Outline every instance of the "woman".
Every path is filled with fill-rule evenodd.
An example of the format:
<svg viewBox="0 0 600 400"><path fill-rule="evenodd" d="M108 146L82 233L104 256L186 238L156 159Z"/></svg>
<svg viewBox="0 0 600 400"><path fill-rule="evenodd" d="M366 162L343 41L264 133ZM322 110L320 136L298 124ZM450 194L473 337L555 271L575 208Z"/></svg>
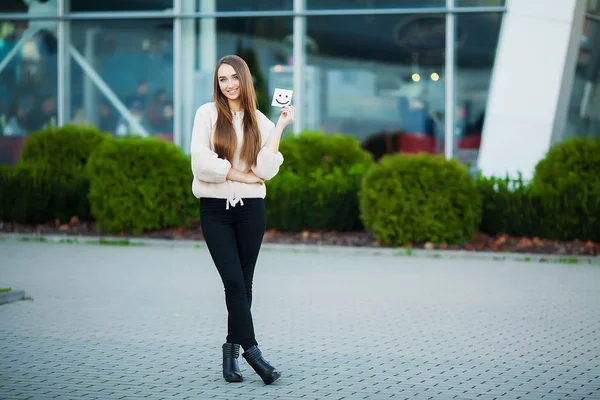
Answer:
<svg viewBox="0 0 600 400"><path fill-rule="evenodd" d="M280 377L280 373L263 358L256 341L251 310L253 274L266 226L266 216L264 200L266 193L264 181L274 178L284 160L279 148L282 131L294 118L296 108L289 106L282 108L277 124L273 124L263 113L256 109L256 96L251 75L247 65L239 56L231 55L223 58L217 64L214 77L214 102L204 104L196 111L191 141L191 153L193 177L192 191L200 201L201 228L210 253L223 283L228 313L228 334L223 347L223 376L227 382L239 382L243 380L237 360L240 344L244 350L243 356L265 383L269 385Z"/></svg>

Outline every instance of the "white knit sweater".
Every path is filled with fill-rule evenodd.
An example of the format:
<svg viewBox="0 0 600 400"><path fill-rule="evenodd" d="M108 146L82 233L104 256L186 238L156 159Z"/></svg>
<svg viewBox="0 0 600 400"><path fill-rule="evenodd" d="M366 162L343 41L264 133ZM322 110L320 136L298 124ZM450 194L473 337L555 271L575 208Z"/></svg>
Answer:
<svg viewBox="0 0 600 400"><path fill-rule="evenodd" d="M193 176L192 191L195 197L199 198L204 197L226 199L226 209L230 205L234 206L239 202L243 203L243 198L264 198L266 194L266 188L264 184L249 184L227 180L226 176L232 167L243 172L249 172L249 168L239 158L243 141L242 118L242 112L234 113L233 123L237 136L237 148L234 154L233 163L219 157L213 150L214 125L217 119L217 109L215 103L210 102L199 107L195 114L190 149ZM284 160L280 152L274 153L266 147L275 127L274 123L260 111L256 110L257 119L262 141L261 148L257 157L256 165L250 169L259 177L268 180L275 176Z"/></svg>

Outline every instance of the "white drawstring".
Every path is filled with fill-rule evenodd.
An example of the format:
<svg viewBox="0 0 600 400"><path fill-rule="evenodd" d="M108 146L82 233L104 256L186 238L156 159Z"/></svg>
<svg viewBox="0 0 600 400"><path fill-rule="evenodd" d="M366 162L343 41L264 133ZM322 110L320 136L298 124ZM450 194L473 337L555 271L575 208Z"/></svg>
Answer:
<svg viewBox="0 0 600 400"><path fill-rule="evenodd" d="M226 199L226 210L229 210L229 206L235 207L239 202L242 207L244 204L242 198L237 198L233 197L235 198L230 198Z"/></svg>

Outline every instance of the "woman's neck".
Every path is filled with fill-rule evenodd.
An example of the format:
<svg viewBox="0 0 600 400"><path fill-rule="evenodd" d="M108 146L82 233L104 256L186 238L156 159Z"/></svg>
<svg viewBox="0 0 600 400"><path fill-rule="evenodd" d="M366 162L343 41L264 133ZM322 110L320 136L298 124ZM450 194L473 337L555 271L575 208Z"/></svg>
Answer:
<svg viewBox="0 0 600 400"><path fill-rule="evenodd" d="M238 112L242 111L241 104L241 102L239 101L230 101L228 102L230 110L234 112Z"/></svg>

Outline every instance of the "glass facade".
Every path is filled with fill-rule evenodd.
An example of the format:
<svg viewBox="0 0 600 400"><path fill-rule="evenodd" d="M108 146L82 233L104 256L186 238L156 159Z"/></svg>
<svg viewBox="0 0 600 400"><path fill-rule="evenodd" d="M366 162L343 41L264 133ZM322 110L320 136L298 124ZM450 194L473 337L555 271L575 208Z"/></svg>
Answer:
<svg viewBox="0 0 600 400"><path fill-rule="evenodd" d="M65 122L90 123L105 131L118 135L132 133L148 135L173 135L173 103L172 105L174 68L173 61L173 21L169 19L143 19L141 20L96 20L72 21L70 28L70 74L68 96L68 114ZM139 126L129 120L130 115L138 122Z"/></svg>
<svg viewBox="0 0 600 400"><path fill-rule="evenodd" d="M355 135L378 157L385 152L424 150L433 153L444 153L444 115L445 16L440 14L406 15L363 15L312 16L307 19L307 46L306 71L310 76L312 81L310 109L305 111L305 121L309 128ZM391 148L383 149L386 140Z"/></svg>
<svg viewBox="0 0 600 400"><path fill-rule="evenodd" d="M457 158L472 165L476 164L481 140L486 107L502 19L502 14L496 13L487 13L483 14L457 14L457 34L455 40L456 61L455 80L455 108L454 120L455 128L454 153Z"/></svg>
<svg viewBox="0 0 600 400"><path fill-rule="evenodd" d="M600 137L600 0L588 0L586 14L583 26L577 63L568 112L567 126L564 137L585 136Z"/></svg>
<svg viewBox="0 0 600 400"><path fill-rule="evenodd" d="M492 70L505 1L493 0L318 0L3 0L0 9L0 163L14 163L25 135L48 124L89 123L113 134L161 135L188 150L194 111L199 105L212 99L212 74L217 59L228 54L240 54L249 64L255 79L260 109L274 119L278 116L269 101L275 87L295 90L299 118L287 134L307 129L355 135L377 158L386 153L428 151L471 161L477 153Z"/></svg>
<svg viewBox="0 0 600 400"><path fill-rule="evenodd" d="M417 8L434 7L444 8L446 5L446 0L306 0L306 5L307 9L324 9L328 10L351 9L367 9L371 8L380 9Z"/></svg>

